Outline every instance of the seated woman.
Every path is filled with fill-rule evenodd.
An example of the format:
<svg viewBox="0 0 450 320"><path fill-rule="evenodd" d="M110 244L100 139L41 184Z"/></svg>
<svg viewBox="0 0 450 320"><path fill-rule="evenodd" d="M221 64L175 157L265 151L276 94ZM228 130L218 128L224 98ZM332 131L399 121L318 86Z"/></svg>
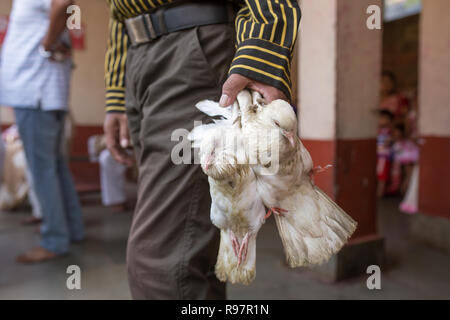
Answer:
<svg viewBox="0 0 450 320"><path fill-rule="evenodd" d="M126 181L126 172L128 167L116 161L106 147L105 140L103 135L91 136L88 140L88 149L91 162L99 162L100 166L100 178L101 188L102 204L111 208L113 212L123 212L129 209L127 205L127 199L125 187Z"/></svg>

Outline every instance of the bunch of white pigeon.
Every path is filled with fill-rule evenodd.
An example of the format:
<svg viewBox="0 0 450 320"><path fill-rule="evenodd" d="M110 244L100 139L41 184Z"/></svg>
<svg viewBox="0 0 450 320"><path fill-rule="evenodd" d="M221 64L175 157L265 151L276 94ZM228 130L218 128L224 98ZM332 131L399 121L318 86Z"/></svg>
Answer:
<svg viewBox="0 0 450 320"><path fill-rule="evenodd" d="M309 266L323 263L340 250L355 230L357 223L340 208L312 182L313 163L310 155L297 136L297 119L291 104L279 99L267 104L257 92L244 90L239 93L236 103L226 108L220 107L218 103L208 100L199 102L195 107L213 118L214 122L194 127L188 136L194 148L198 148L201 166L209 181L212 203L210 216L213 224L221 230L221 241L215 271L219 280L234 283L249 284L256 276L256 235L264 223L273 213L284 248L289 267Z"/></svg>

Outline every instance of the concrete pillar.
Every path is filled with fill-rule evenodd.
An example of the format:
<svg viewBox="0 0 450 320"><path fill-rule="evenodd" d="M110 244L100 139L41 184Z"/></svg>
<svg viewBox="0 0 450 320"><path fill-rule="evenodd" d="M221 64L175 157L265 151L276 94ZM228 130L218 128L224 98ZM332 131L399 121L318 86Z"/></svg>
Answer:
<svg viewBox="0 0 450 320"><path fill-rule="evenodd" d="M419 208L420 214L413 217L411 226L414 234L432 244L450 251L450 115L450 21L446 15L450 10L450 1L444 0L424 0L420 28L420 67L419 90L419 131L424 142L421 146L420 159L419 198Z"/></svg>
<svg viewBox="0 0 450 320"><path fill-rule="evenodd" d="M364 272L369 264L382 264L383 242L377 234L376 221L376 118L373 111L379 104L379 86L381 69L382 37L381 30L368 30L366 23L369 16L366 11L370 5L382 5L382 0L361 0L357 1L335 0L302 0L301 4L303 12L299 45L299 91L300 119L299 124L300 135L306 146L310 151L316 165L333 164L332 169L315 177L316 184L329 194L339 205L360 224L349 244L326 265L318 269L328 280L337 280Z"/></svg>

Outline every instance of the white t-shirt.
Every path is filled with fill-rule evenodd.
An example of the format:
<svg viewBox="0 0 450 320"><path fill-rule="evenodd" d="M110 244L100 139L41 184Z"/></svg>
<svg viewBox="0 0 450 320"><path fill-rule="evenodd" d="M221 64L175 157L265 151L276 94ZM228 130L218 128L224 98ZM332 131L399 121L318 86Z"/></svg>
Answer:
<svg viewBox="0 0 450 320"><path fill-rule="evenodd" d="M6 35L1 54L0 77L0 104L13 107L34 108L40 108L44 110L66 110L68 106L69 91L72 62L68 60L62 62L54 62L41 56L39 52L39 47L47 31L49 23L49 14L52 0L14 0L9 22L8 30ZM71 43L66 31L63 36L65 42Z"/></svg>

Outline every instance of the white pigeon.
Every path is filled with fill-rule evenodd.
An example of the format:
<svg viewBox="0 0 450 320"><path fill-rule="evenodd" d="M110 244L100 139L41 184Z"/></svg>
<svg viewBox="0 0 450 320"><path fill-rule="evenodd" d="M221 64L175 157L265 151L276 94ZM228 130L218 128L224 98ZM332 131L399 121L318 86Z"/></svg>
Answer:
<svg viewBox="0 0 450 320"><path fill-rule="evenodd" d="M232 110L221 108L217 103L210 101L203 101L195 106L200 110L211 116L221 116L223 119L216 119L214 123L198 126L190 133L189 137L193 142L193 146L199 146L200 162L203 170L208 176L212 201L210 216L212 223L221 230L221 238L215 271L219 280L234 283L248 284L255 278L256 246L256 237L258 232L265 220L265 208L257 193L256 178L249 166L245 149L242 143L239 110L239 104L235 103ZM241 103L251 103L251 101L245 102L240 95L238 99Z"/></svg>
<svg viewBox="0 0 450 320"><path fill-rule="evenodd" d="M283 243L288 263L291 267L305 266L323 263L340 250L355 230L357 223L349 216L312 182L313 163L310 155L297 136L297 121L296 116L290 104L282 100L276 100L266 105L259 94L253 92L253 105L247 108L241 108L242 126L242 132L246 140L249 151L256 159L255 163L251 166L257 177L257 184L258 192L264 203L269 209L266 218L274 213L279 233ZM276 168L276 173L272 172L267 168ZM270 147L274 144L277 146L276 150Z"/></svg>

